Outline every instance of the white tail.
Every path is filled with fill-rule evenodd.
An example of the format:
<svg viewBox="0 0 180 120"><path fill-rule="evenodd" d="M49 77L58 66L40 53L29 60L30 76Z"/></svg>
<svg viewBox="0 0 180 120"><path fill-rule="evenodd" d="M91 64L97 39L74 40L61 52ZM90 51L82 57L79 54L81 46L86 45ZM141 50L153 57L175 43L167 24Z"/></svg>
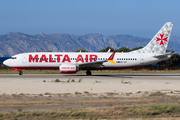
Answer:
<svg viewBox="0 0 180 120"><path fill-rule="evenodd" d="M173 23L171 22L167 22L158 32L151 40L144 48L137 50L131 52L134 53L145 53L160 54L165 54L166 52L167 47L169 40L171 32L173 25Z"/></svg>

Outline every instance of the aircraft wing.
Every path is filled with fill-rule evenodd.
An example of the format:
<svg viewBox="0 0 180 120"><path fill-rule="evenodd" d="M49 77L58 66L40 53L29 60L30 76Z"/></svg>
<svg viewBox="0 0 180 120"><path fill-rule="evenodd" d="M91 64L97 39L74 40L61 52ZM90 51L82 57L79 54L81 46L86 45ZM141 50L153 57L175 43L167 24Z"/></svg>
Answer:
<svg viewBox="0 0 180 120"><path fill-rule="evenodd" d="M106 60L100 61L96 61L84 63L79 64L79 67L86 67L89 66L87 67L92 66L100 66L105 62L110 62L114 64L116 63L113 61L113 60L116 50L110 55L110 57Z"/></svg>
<svg viewBox="0 0 180 120"><path fill-rule="evenodd" d="M104 61L97 61L84 63L79 64L79 67L94 66L99 66L103 64L105 62L109 62L106 60L102 60Z"/></svg>
<svg viewBox="0 0 180 120"><path fill-rule="evenodd" d="M168 53L160 55L156 55L152 57L158 58L162 58L174 56L172 55L177 53L172 53L168 52Z"/></svg>

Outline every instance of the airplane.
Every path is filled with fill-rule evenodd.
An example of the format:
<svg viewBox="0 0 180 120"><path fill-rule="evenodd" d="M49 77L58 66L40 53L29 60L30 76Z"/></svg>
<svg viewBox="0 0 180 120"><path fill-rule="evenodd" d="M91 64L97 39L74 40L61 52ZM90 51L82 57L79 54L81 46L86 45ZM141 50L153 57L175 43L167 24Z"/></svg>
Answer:
<svg viewBox="0 0 180 120"><path fill-rule="evenodd" d="M3 62L3 64L7 66L12 67L12 71L13 70L19 71L19 75L23 75L22 69L52 69L59 70L60 73L65 74L74 74L78 71L82 70L86 70L86 75L92 75L91 70L99 70L110 69L114 70L121 69L127 69L145 66L147 65L154 64L158 62L166 60L172 57L174 53L166 53L166 51L168 44L173 24L172 22L168 22L164 24L164 25L151 40L144 48L137 50L129 52L118 52L114 51L113 53L108 51L109 52L37 52L23 53L15 55L8 59Z"/></svg>

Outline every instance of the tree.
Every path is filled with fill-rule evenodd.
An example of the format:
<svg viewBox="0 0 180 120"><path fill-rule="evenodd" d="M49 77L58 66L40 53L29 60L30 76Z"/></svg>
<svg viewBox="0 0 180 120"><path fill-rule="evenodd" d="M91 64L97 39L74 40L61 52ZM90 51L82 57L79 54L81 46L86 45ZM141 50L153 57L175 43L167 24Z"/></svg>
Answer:
<svg viewBox="0 0 180 120"><path fill-rule="evenodd" d="M108 46L106 48L99 51L97 52L106 52L110 49L112 50L109 52L112 52L114 51L114 49Z"/></svg>
<svg viewBox="0 0 180 120"><path fill-rule="evenodd" d="M136 48L132 48L131 51L135 51L136 50L144 48L142 47L134 47Z"/></svg>
<svg viewBox="0 0 180 120"><path fill-rule="evenodd" d="M118 52L130 52L130 49L125 47L122 47L116 50Z"/></svg>
<svg viewBox="0 0 180 120"><path fill-rule="evenodd" d="M72 51L75 52L81 52L79 51L84 52L89 52L85 49L79 49L81 50Z"/></svg>
<svg viewBox="0 0 180 120"><path fill-rule="evenodd" d="M35 51L38 52L44 52L41 50L39 51Z"/></svg>
<svg viewBox="0 0 180 120"><path fill-rule="evenodd" d="M53 52L50 50L46 51L44 52Z"/></svg>

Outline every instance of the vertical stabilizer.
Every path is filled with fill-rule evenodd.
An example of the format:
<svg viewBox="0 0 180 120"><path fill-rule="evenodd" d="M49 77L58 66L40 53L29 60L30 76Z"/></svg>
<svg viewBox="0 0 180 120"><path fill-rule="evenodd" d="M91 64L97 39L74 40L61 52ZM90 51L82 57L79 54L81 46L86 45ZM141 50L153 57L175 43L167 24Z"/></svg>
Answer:
<svg viewBox="0 0 180 120"><path fill-rule="evenodd" d="M168 44L171 32L173 25L173 23L171 22L167 22L158 32L151 40L144 48L137 50L131 52L134 53L145 53L160 54L165 54L166 52L166 51Z"/></svg>

